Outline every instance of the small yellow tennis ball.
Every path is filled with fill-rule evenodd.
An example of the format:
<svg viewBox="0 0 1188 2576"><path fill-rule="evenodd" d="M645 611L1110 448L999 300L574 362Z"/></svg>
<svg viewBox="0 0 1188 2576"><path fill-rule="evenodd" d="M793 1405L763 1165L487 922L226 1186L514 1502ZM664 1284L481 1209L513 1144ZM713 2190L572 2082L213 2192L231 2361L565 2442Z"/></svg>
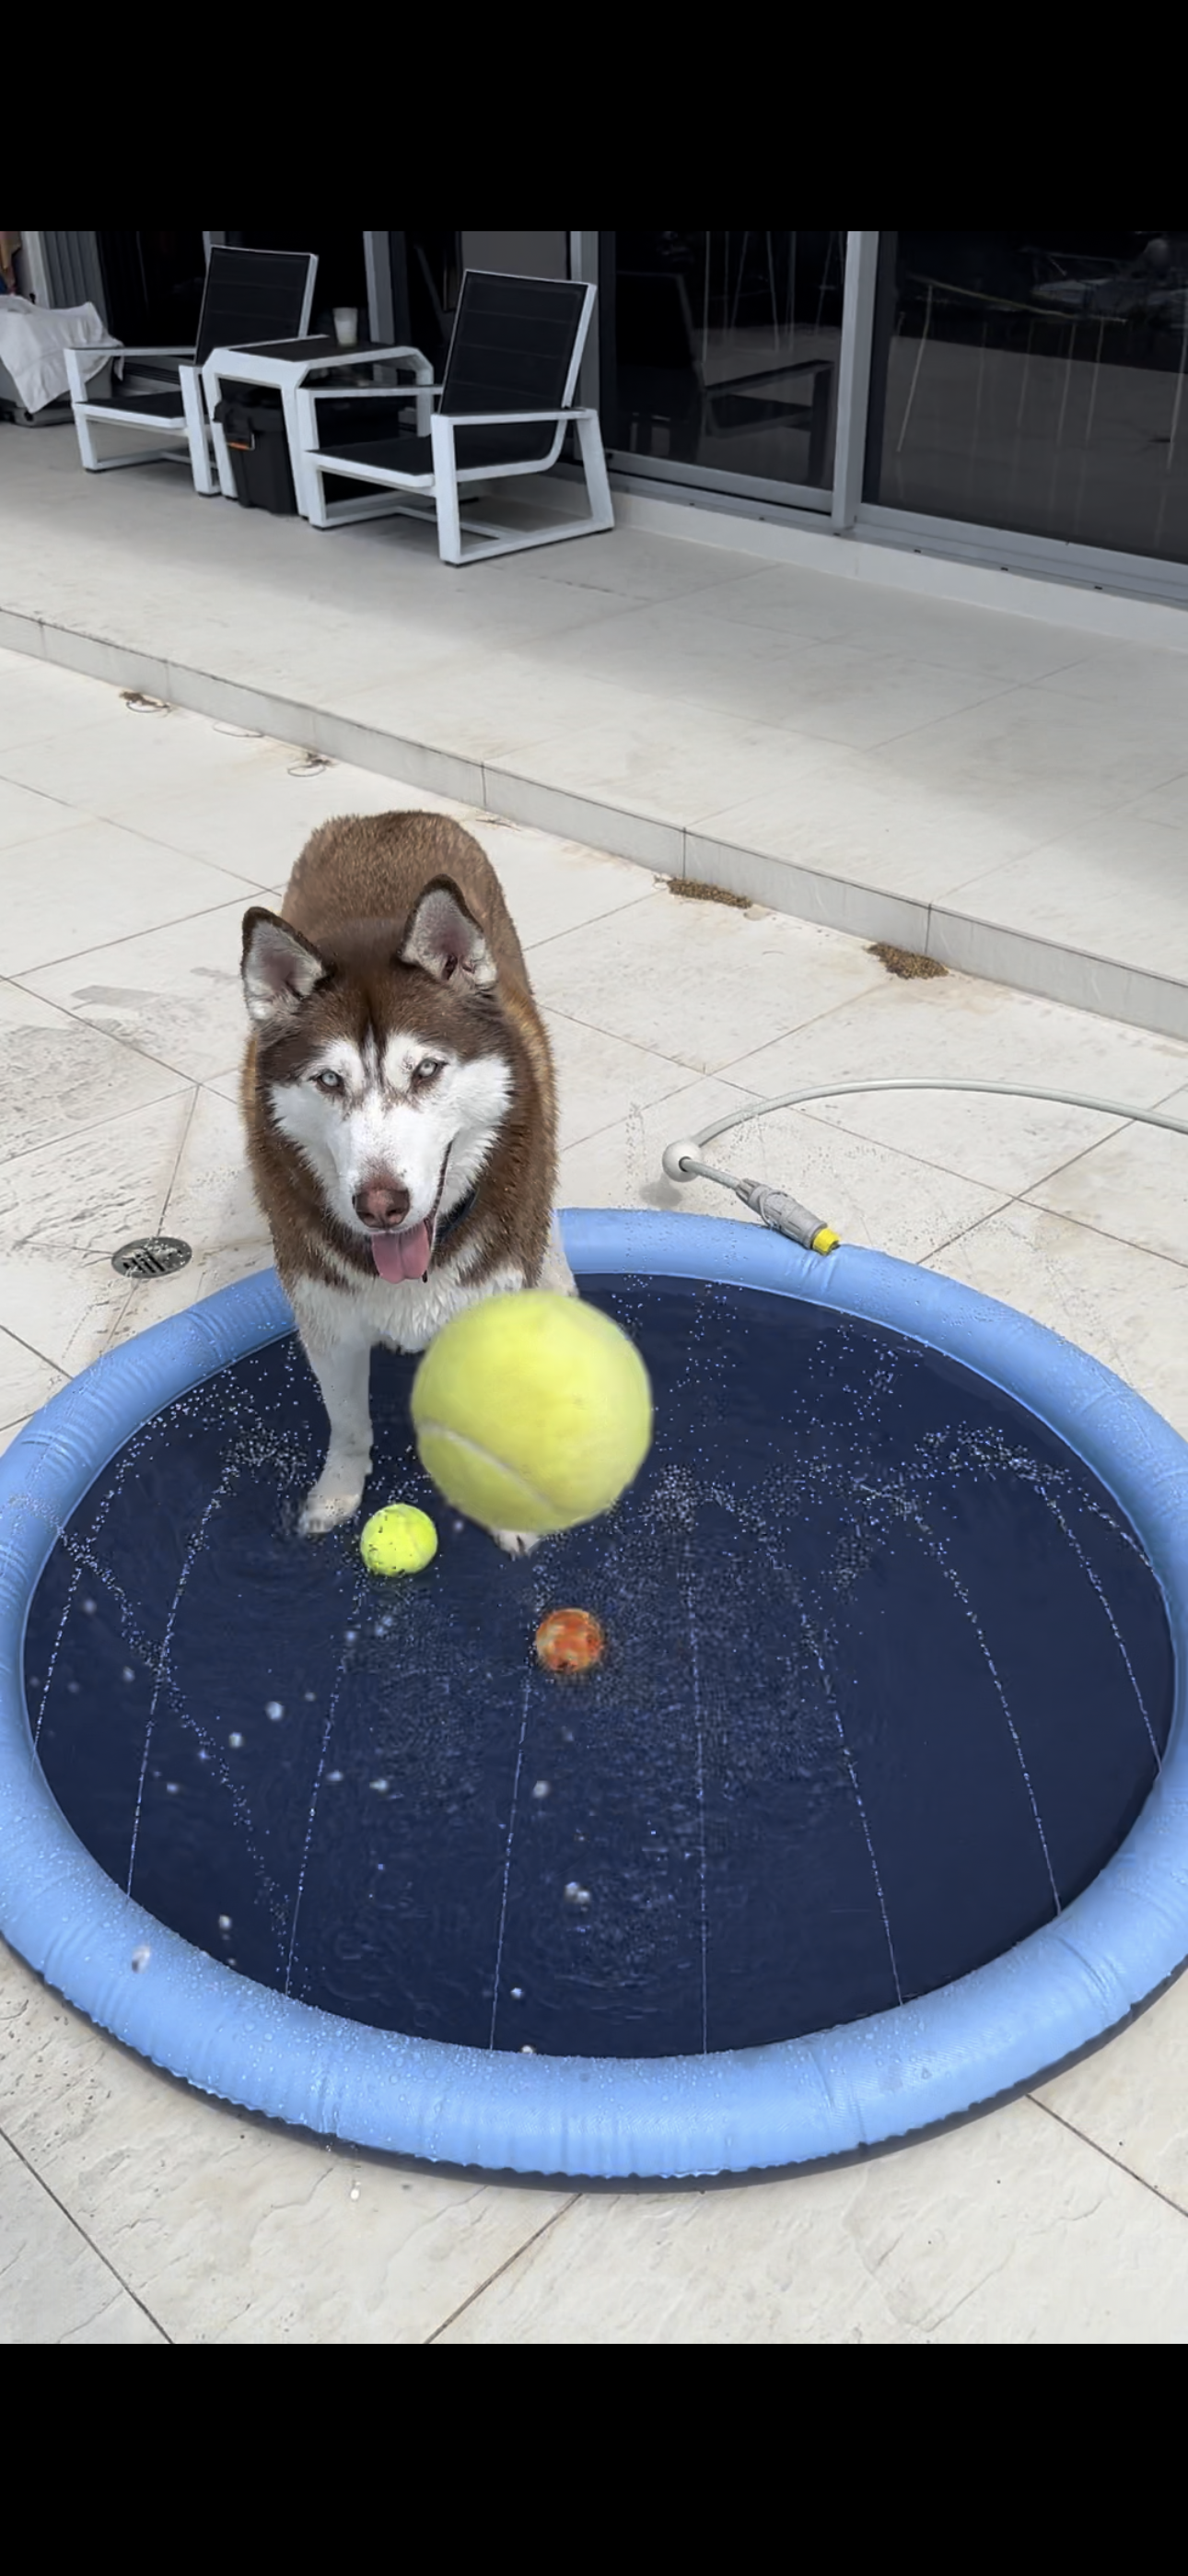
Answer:
<svg viewBox="0 0 1188 2576"><path fill-rule="evenodd" d="M371 1514L361 1533L359 1544L364 1563L369 1572L386 1576L418 1572L428 1565L437 1552L438 1540L432 1520L417 1507L396 1503Z"/></svg>
<svg viewBox="0 0 1188 2576"><path fill-rule="evenodd" d="M535 1289L484 1300L456 1316L438 1334L422 1360L413 1384L411 1410L422 1464L447 1501L483 1527L552 1533L589 1520L610 1508L638 1473L653 1437L651 1388L643 1360L628 1337L601 1310L574 1298Z"/></svg>

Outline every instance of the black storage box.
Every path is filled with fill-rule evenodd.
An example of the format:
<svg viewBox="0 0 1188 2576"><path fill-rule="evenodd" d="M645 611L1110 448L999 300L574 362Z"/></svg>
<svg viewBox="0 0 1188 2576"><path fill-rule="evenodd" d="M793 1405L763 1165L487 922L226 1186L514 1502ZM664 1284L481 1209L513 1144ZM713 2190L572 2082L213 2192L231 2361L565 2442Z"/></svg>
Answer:
<svg viewBox="0 0 1188 2576"><path fill-rule="evenodd" d="M277 515L296 515L296 502L281 397L271 390L242 387L227 394L218 404L213 417L224 432L232 464L237 498L242 506L260 508Z"/></svg>

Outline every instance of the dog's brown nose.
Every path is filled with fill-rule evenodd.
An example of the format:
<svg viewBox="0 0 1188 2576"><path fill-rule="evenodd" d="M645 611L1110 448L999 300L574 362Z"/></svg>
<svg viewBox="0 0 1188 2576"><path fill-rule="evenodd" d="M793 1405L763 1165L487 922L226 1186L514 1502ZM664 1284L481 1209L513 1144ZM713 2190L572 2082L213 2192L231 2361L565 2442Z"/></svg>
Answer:
<svg viewBox="0 0 1188 2576"><path fill-rule="evenodd" d="M395 1180L381 1174L362 1187L354 1194L353 1203L357 1214L365 1224L388 1231L399 1229L407 1216L410 1204L409 1192Z"/></svg>

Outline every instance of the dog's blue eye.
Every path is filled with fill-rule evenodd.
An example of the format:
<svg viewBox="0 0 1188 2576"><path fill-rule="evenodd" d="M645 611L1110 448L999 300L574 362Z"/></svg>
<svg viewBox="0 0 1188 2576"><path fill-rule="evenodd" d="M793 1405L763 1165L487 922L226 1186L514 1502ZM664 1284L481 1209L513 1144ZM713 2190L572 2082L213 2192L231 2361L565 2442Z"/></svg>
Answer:
<svg viewBox="0 0 1188 2576"><path fill-rule="evenodd" d="M413 1081L423 1086L433 1080L442 1068L439 1060L425 1058L414 1069Z"/></svg>
<svg viewBox="0 0 1188 2576"><path fill-rule="evenodd" d="M340 1091L343 1087L341 1075L329 1069L324 1069L314 1077L315 1086L328 1093L334 1093Z"/></svg>

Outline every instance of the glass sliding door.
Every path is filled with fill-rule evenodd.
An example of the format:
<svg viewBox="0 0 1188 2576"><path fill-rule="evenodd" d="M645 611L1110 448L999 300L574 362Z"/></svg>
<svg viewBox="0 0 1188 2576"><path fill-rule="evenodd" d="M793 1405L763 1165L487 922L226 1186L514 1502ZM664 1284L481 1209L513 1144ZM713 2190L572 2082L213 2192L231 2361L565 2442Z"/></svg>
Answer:
<svg viewBox="0 0 1188 2576"><path fill-rule="evenodd" d="M673 483L826 508L832 477L846 241L844 232L669 232L603 234L599 257L601 418L610 462L621 470Z"/></svg>
<svg viewBox="0 0 1188 2576"><path fill-rule="evenodd" d="M1140 556L1188 562L1188 233L1188 232L892 233L881 236L865 476L866 501L884 508Z"/></svg>

